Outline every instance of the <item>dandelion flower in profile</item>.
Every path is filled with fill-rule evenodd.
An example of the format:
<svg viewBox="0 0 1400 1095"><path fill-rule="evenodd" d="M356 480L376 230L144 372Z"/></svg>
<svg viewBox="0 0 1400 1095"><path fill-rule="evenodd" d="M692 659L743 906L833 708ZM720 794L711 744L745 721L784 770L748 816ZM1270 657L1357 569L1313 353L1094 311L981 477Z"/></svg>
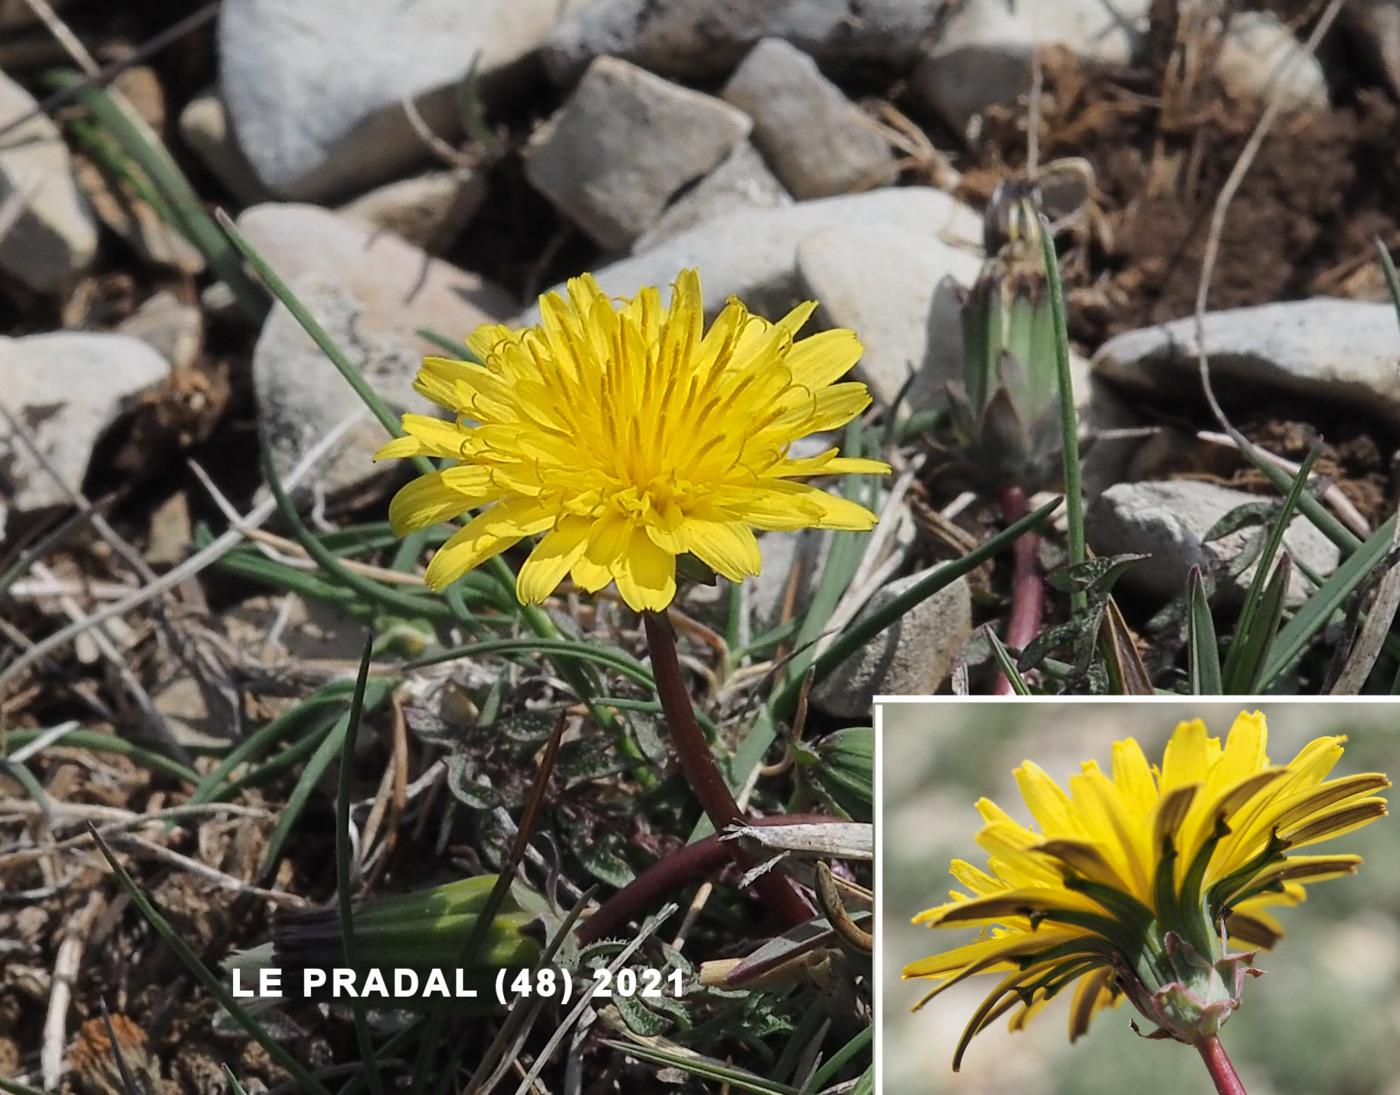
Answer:
<svg viewBox="0 0 1400 1095"><path fill-rule="evenodd" d="M540 537L518 575L517 594L523 603L541 603L567 575L588 593L615 583L622 598L635 611L660 611L676 596L676 557L690 554L734 582L758 573L761 560L754 530L870 529L876 518L867 508L803 482L808 477L889 471L881 461L840 457L835 448L800 459L789 455L794 441L848 424L872 402L864 383L839 381L857 361L862 349L853 331L837 329L796 337L816 305L806 302L774 323L757 316L733 298L705 331L699 279L693 270L679 275L668 308L654 287L621 302L607 296L590 275L568 281L567 298L550 292L540 299L540 323L519 331L495 324L481 325L466 342L482 364L427 358L414 386L420 394L455 413L452 422L410 413L402 419L407 436L386 444L376 458L422 456L448 459L453 465L411 481L392 500L389 519L398 535L481 510L447 540L430 562L425 579L436 590L527 537Z"/></svg>
<svg viewBox="0 0 1400 1095"><path fill-rule="evenodd" d="M985 798L976 805L985 823L977 842L990 858L986 870L956 859L950 869L959 886L948 902L920 913L913 921L938 928L981 926L977 941L908 964L903 974L937 983L918 1006L968 977L987 972L1001 977L968 1022L953 1059L956 1070L972 1037L1010 1011L1012 1030L1019 1029L1062 990L1075 985L1069 1016L1069 1039L1079 1038L1097 1012L1126 998L1156 1028L1150 1036L1172 1038L1199 1047L1221 1091L1244 1090L1222 1084L1216 1065L1233 1077L1216 1032L1238 1005L1255 949L1272 947L1284 932L1271 910L1303 901L1306 885L1356 872L1357 855L1300 855L1295 853L1384 817L1387 804L1374 794L1390 785L1379 772L1327 779L1343 753L1344 737L1317 737L1284 766L1269 762L1265 716L1257 712L1238 715L1223 746L1199 720L1179 724L1166 747L1160 767L1150 766L1136 740L1115 742L1110 773L1087 761L1065 790L1029 760L1014 775L1037 828L1026 828Z"/></svg>

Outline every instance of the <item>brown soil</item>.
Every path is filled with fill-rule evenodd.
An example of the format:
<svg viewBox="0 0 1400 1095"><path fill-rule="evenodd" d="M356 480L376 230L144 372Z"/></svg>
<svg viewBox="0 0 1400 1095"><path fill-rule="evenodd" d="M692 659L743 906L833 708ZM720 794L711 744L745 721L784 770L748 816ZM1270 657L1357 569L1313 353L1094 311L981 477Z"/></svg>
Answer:
<svg viewBox="0 0 1400 1095"><path fill-rule="evenodd" d="M1071 322L1074 336L1091 346L1120 331L1192 313L1213 206L1260 115L1260 104L1228 100L1213 82L1164 94L1165 58L1143 70L1113 75L1088 70L1062 51L1047 56L1040 131L1040 163L1082 156L1094 166L1101 223L1065 260L1071 283ZM1280 116L1244 179L1226 222L1208 302L1216 309L1320 295L1384 298L1385 290L1375 264L1374 239L1400 245L1393 200L1400 180L1400 157L1393 137L1400 114L1388 94L1374 87L1335 91L1342 101L1334 110ZM967 174L965 186L973 200L990 192L996 180L1026 165L1024 112L1004 111L990 117L976 167Z"/></svg>

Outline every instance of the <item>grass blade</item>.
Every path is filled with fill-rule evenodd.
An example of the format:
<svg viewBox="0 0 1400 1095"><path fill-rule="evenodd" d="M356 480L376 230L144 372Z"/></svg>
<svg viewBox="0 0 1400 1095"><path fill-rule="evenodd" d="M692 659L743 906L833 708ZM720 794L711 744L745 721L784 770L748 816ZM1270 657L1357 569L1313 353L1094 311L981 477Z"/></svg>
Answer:
<svg viewBox="0 0 1400 1095"><path fill-rule="evenodd" d="M674 1052L653 1046L604 1039L602 1044L649 1063L675 1068L694 1076L711 1081L716 1089L724 1088L764 1095L798 1095L797 1089L768 1080L754 1074L713 1059L689 1052Z"/></svg>
<svg viewBox="0 0 1400 1095"><path fill-rule="evenodd" d="M241 308L258 320L267 313L265 298L246 274L237 252L229 247L228 240L205 211L201 200L168 151L132 120L101 87L87 86L85 78L71 69L48 73L44 81L53 89L73 92L95 120L142 171L163 200L159 208L172 218L174 226L201 252L209 266L232 290Z"/></svg>
<svg viewBox="0 0 1400 1095"><path fill-rule="evenodd" d="M984 628L984 633L988 641L994 658L1012 689L1014 694L1027 697L1033 693L1008 650L991 626Z"/></svg>
<svg viewBox="0 0 1400 1095"><path fill-rule="evenodd" d="M298 821L311 795L331 763L343 749L350 723L351 711L347 711L325 737L308 762L281 813L268 842L261 870L262 877L266 877L272 874L280 857L283 845ZM370 685L362 709L374 710L390 697L397 684L397 680L375 679Z"/></svg>
<svg viewBox="0 0 1400 1095"><path fill-rule="evenodd" d="M1202 572L1199 567L1192 567L1188 581L1187 600L1188 622L1188 676L1191 695L1224 695L1218 640L1209 604Z"/></svg>
<svg viewBox="0 0 1400 1095"><path fill-rule="evenodd" d="M1227 693L1235 695L1252 694L1258 690L1271 649L1277 634L1292 570L1291 557L1285 554L1280 559L1259 603L1257 612L1247 628L1237 628L1227 661L1234 657L1234 673L1226 670L1224 684Z"/></svg>
<svg viewBox="0 0 1400 1095"><path fill-rule="evenodd" d="M357 944L355 939L351 876L350 808L352 763L359 727L362 719L369 667L373 649L373 635L366 637L349 713L344 747L341 751L337 784L335 849L337 878L337 901L346 965L352 969L359 969ZM376 1059L363 1001L356 997L352 1002L355 1033L362 1065L374 1095L383 1095L384 1087Z"/></svg>
<svg viewBox="0 0 1400 1095"><path fill-rule="evenodd" d="M1109 595L1101 627L1101 643L1109 675L1120 695L1155 695L1151 679L1138 651L1131 632L1114 598Z"/></svg>
<svg viewBox="0 0 1400 1095"><path fill-rule="evenodd" d="M1022 535L1046 522L1061 503L1062 499L1053 499L1011 525L963 557L943 565L884 606L881 610L854 622L836 638L824 653L812 665L814 680L819 681L862 645L891 625L918 604L945 588L958 578L974 570L986 560L1002 551ZM771 701L770 708L778 718L786 718L793 710L802 685L801 678L789 682Z"/></svg>
<svg viewBox="0 0 1400 1095"><path fill-rule="evenodd" d="M114 855L95 827L89 822L89 832L129 898L152 928L175 953L182 965L252 1038L266 1050L270 1058L294 1078L305 1089L321 1095L330 1095L329 1091L283 1047L271 1037L254 1016L241 1006L217 976L211 972L158 910Z"/></svg>
<svg viewBox="0 0 1400 1095"><path fill-rule="evenodd" d="M1258 649L1250 641L1251 632L1257 639L1256 624L1269 583L1274 579L1274 562L1282 546L1285 534L1295 515L1299 499L1303 494L1312 467L1320 450L1315 446L1308 453L1291 483L1278 517L1272 526L1264 547L1255 565L1255 570L1235 631L1235 637L1226 656L1222 672L1224 683L1232 695L1249 690L1237 687L1243 680L1254 677L1262 667L1254 666L1248 670L1241 666L1241 658L1258 654Z"/></svg>
<svg viewBox="0 0 1400 1095"><path fill-rule="evenodd" d="M195 785L200 782L199 774L181 763L154 751L104 732L87 730L73 730L64 734L55 747L71 747L122 756L137 764ZM13 730L3 734L3 746L7 749L18 749L39 738L46 731L38 730Z"/></svg>
<svg viewBox="0 0 1400 1095"><path fill-rule="evenodd" d="M1063 474L1067 524L1068 566L1086 562L1087 553L1078 433L1078 416L1073 387L1064 293L1052 231L1048 220L1041 214L1039 233L1054 325L1063 465ZM1081 611L1086 601L1086 593L1072 593L1073 611Z"/></svg>
<svg viewBox="0 0 1400 1095"><path fill-rule="evenodd" d="M872 1043L874 1029L873 1025L865 1027L832 1056L816 1073L808 1086L809 1090L818 1091L833 1080L848 1062Z"/></svg>
<svg viewBox="0 0 1400 1095"><path fill-rule="evenodd" d="M1389 552L1396 525L1396 517L1392 516L1387 522L1375 530L1360 548L1346 558L1280 630L1271 648L1270 656L1261 676L1260 687L1267 688L1286 672L1355 591L1360 588Z"/></svg>

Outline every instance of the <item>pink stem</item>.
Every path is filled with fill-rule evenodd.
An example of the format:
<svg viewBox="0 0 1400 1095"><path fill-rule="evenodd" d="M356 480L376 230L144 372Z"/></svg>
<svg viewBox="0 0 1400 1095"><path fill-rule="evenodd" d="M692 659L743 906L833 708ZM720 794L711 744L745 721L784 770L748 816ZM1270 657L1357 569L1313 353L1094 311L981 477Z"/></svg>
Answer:
<svg viewBox="0 0 1400 1095"><path fill-rule="evenodd" d="M746 819L725 781L698 720L685 684L671 626L664 616L646 611L643 618L658 693L682 775L719 836L732 825L744 823ZM760 875L753 884L765 904L787 928L807 922L813 914L780 864ZM745 871L757 865L739 841L729 840L722 845L733 862Z"/></svg>
<svg viewBox="0 0 1400 1095"><path fill-rule="evenodd" d="M1248 1095L1217 1035L1210 1035L1197 1041L1196 1046L1210 1074L1219 1095Z"/></svg>
<svg viewBox="0 0 1400 1095"><path fill-rule="evenodd" d="M1044 581L1038 558L1039 536L1033 532L1020 536L1013 545L1012 603L1004 640L1005 645L1018 650L1023 649L1034 639L1039 630L1043 614L1044 598ZM1000 498L1004 519L1008 522L1019 520L1029 512L1029 503L1024 490L1016 485L1003 489ZM1013 690L1005 674L999 672L992 693L996 695L1011 695Z"/></svg>
<svg viewBox="0 0 1400 1095"><path fill-rule="evenodd" d="M673 896L686 885L709 877L731 863L731 849L714 834L661 858L636 877L633 881L604 901L595 913L578 929L577 937L581 946L617 934L629 923ZM796 814L747 819L752 826L835 823L837 819L817 814Z"/></svg>

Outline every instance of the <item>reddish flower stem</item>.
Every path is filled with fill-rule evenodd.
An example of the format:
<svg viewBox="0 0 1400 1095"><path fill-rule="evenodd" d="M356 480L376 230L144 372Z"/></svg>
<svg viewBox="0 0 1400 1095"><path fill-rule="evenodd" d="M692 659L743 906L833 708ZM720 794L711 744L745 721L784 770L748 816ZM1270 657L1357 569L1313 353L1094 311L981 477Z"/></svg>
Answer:
<svg viewBox="0 0 1400 1095"><path fill-rule="evenodd" d="M1219 1095L1248 1095L1217 1035L1212 1035L1196 1041L1196 1046L1210 1074Z"/></svg>
<svg viewBox="0 0 1400 1095"><path fill-rule="evenodd" d="M1012 547L1014 568L1013 572L1011 609L1003 642L1009 647L1019 650L1025 648L1035 637L1042 621L1044 601L1044 581L1039 562L1039 535L1031 531L1017 539ZM1029 514L1029 503L1024 490L1016 485L1001 490L1000 499L1004 520L1014 522ZM1009 696L1013 690L1005 674L998 672L992 694Z"/></svg>
<svg viewBox="0 0 1400 1095"><path fill-rule="evenodd" d="M577 939L582 946L616 934L627 924L658 905L686 885L708 878L729 864L731 859L730 842L722 842L717 835L711 835L661 858L601 904L598 910L577 930ZM837 819L815 814L795 814L750 819L749 824L757 826L834 823Z"/></svg>
<svg viewBox="0 0 1400 1095"><path fill-rule="evenodd" d="M671 626L664 616L647 611L643 616L657 689L681 770L695 797L713 825L716 835L722 835L730 825L746 823L746 819L726 784L696 716L684 682ZM764 903L788 928L803 923L812 918L812 911L780 866L769 869L753 883ZM723 846L735 864L747 871L757 862L735 841L724 841Z"/></svg>

